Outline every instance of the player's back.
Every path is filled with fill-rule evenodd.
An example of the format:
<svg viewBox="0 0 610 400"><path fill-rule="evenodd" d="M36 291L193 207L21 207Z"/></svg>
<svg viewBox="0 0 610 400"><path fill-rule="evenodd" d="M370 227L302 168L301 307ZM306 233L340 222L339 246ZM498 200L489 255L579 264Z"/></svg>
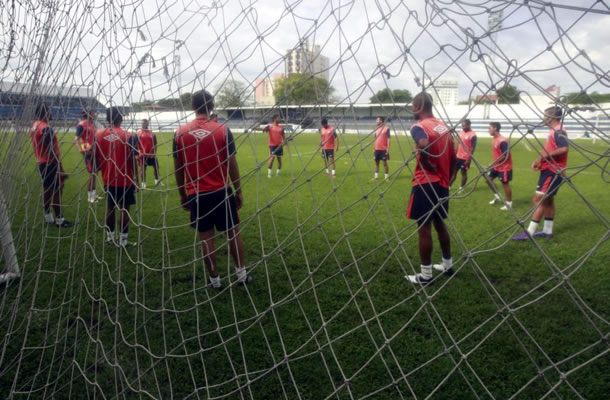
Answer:
<svg viewBox="0 0 610 400"><path fill-rule="evenodd" d="M228 158L235 151L229 139L230 134L226 126L215 121L202 118L198 118L179 128L176 133L174 140L174 155L180 159L185 167L186 189L189 194L201 192L210 192L220 190L226 187L229 183L228 170Z"/></svg>
<svg viewBox="0 0 610 400"><path fill-rule="evenodd" d="M154 153L154 133L150 130L141 129L137 131L138 145L138 149L140 154L145 154L149 155Z"/></svg>
<svg viewBox="0 0 610 400"><path fill-rule="evenodd" d="M334 149L335 145L335 128L330 125L326 128L322 127L321 132L323 148L326 150L330 150Z"/></svg>
<svg viewBox="0 0 610 400"><path fill-rule="evenodd" d="M422 120L412 126L420 126L428 137L428 147L419 151L424 152L428 155L429 163L436 166L436 172L431 172L424 169L421 162L421 153L418 153L417 160L418 160L413 180L413 185L438 182L443 188L449 188L449 183L451 176L451 169L455 156L455 151L453 142L450 131L443 122L433 117Z"/></svg>
<svg viewBox="0 0 610 400"><path fill-rule="evenodd" d="M550 129L546 142L544 144L544 148L548 154L562 147L568 145L567 140L567 133L561 124ZM566 153L552 157L549 157L549 160L542 158L540 170L550 170L554 172L558 172L563 169L565 169L567 165L568 153Z"/></svg>
<svg viewBox="0 0 610 400"><path fill-rule="evenodd" d="M58 160L60 156L60 152L57 139L54 134L49 136L52 137L52 143L45 143L45 134L50 134L47 130L51 129L46 121L39 120L34 122L30 132L35 157L38 164L51 162L55 160L52 153L54 152Z"/></svg>
<svg viewBox="0 0 610 400"><path fill-rule="evenodd" d="M134 149L131 143L131 135L126 131L118 127L112 127L97 131L95 139L95 159L97 169L101 171L105 186L118 187L123 187L128 186L134 183L133 155Z"/></svg>

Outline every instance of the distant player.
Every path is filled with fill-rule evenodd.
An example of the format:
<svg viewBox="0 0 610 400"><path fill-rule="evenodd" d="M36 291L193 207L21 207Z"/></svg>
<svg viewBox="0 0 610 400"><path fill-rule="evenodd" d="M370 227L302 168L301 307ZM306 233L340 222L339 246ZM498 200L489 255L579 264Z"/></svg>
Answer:
<svg viewBox="0 0 610 400"><path fill-rule="evenodd" d="M416 144L417 152L417 163L412 184L412 190L406 217L417 221L419 238L419 251L421 262L421 273L404 276L412 283L428 284L432 279L432 268L441 271L448 275L453 274L450 238L444 219L448 216L449 206L449 187L455 178L456 170L456 159L451 132L444 123L434 117L432 111L433 106L431 97L427 93L423 92L413 98L412 109L415 118L418 122L411 127L411 134ZM431 228L432 224L437 232L442 252L442 264L431 265L433 244Z"/></svg>
<svg viewBox="0 0 610 400"><path fill-rule="evenodd" d="M328 121L325 117L321 122L321 136L320 147L322 150L325 163L325 170L327 177L329 174L329 163L332 169L332 178L336 178L335 155L339 149L339 141L337 137L336 131L334 127L328 124Z"/></svg>
<svg viewBox="0 0 610 400"><path fill-rule="evenodd" d="M385 117L378 117L376 121L377 125L375 132L374 157L376 167L373 181L377 180L379 175L379 167L380 161L383 161L385 170L385 180L389 180L389 169L388 165L390 145L390 129L385 123Z"/></svg>
<svg viewBox="0 0 610 400"><path fill-rule="evenodd" d="M565 179L565 172L568 156L568 144L567 133L562 125L563 112L561 108L556 106L545 109L543 122L550 128L548 136L540 155L532 164L532 169L541 171L533 202L535 208L527 231L513 237L514 240L528 240L528 235L549 238L553 238L553 224L555 213L554 197ZM538 224L544 216L544 226L542 231L535 232Z"/></svg>
<svg viewBox="0 0 610 400"><path fill-rule="evenodd" d="M222 288L216 262L216 251L214 245L214 237L215 229L227 233L230 252L236 266L236 279L239 284L246 284L252 279L245 270L244 247L239 230L239 218L238 211L243 203L235 144L230 130L224 125L213 121L208 118L214 107L214 98L208 91L201 90L192 94L191 98L192 108L196 115L194 120L178 129L175 135L173 147L176 180L182 207L190 213L192 227L196 229L199 235L204 262L210 274L210 286L217 289Z"/></svg>
<svg viewBox="0 0 610 400"><path fill-rule="evenodd" d="M140 163L141 175L141 188L146 190L146 172L147 166L152 166L154 171L155 179L155 185L163 185L159 178L159 169L157 155L157 140L156 136L149 128L149 120L143 118L141 128L137 131L138 153L138 158Z"/></svg>
<svg viewBox="0 0 610 400"><path fill-rule="evenodd" d="M62 209L62 194L65 180L68 176L65 174L61 160L60 150L57 139L53 130L48 123L52 118L52 113L50 107L43 103L37 106L35 113L37 120L34 122L30 132L36 163L42 179L43 193L44 221L49 225L53 224L61 228L66 228L74 225L70 222L66 221L63 216ZM54 219L51 209L52 207L55 213Z"/></svg>
<svg viewBox="0 0 610 400"><path fill-rule="evenodd" d="M283 147L285 136L284 128L279 124L280 120L280 114L275 114L272 118L272 123L267 126L262 130L269 133L269 143L270 155L271 157L268 166L268 178L272 178L272 171L274 160L277 158L278 163L276 172L276 176L279 176L282 165Z"/></svg>
<svg viewBox="0 0 610 400"><path fill-rule="evenodd" d="M490 169L487 182L494 194L494 198L488 203L492 205L501 200L496 186L492 180L498 178L503 185L506 201L506 203L499 209L505 211L512 207L512 191L510 185L512 178L512 157L508 140L500 134L501 125L497 122L491 122L489 125L489 132L492 137L492 149L493 161L489 166Z"/></svg>
<svg viewBox="0 0 610 400"><path fill-rule="evenodd" d="M470 162L476 148L477 140L477 135L471 128L471 122L469 119L465 119L462 124L462 130L459 134L460 140L458 144L457 156L457 170L461 171L461 183L459 191L462 191L467 182L467 172L470 167Z"/></svg>
<svg viewBox="0 0 610 400"><path fill-rule="evenodd" d="M96 172L93 168L93 163L92 148L96 132L95 122L96 112L93 110L85 110L83 113L83 119L78 124L76 128L76 142L79 150L82 154L89 175L88 182L88 202L93 203L97 202L101 198L97 196L96 189Z"/></svg>
<svg viewBox="0 0 610 400"><path fill-rule="evenodd" d="M101 172L107 199L106 230L106 242L115 243L115 231L116 209L120 209L120 228L119 245L124 247L128 245L129 211L130 206L135 204L135 193L137 185L137 149L130 133L121 128L123 117L120 110L116 107L107 108L107 117L110 127L100 130L96 134L94 148L95 166Z"/></svg>

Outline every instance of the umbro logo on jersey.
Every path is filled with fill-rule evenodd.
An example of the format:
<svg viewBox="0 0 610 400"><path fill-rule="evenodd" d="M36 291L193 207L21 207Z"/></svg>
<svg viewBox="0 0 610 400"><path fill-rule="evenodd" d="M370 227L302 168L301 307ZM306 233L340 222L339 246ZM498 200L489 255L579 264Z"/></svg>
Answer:
<svg viewBox="0 0 610 400"><path fill-rule="evenodd" d="M117 135L113 133L113 134L108 135L104 137L104 139L110 142L114 142L118 140L121 140L121 138Z"/></svg>
<svg viewBox="0 0 610 400"><path fill-rule="evenodd" d="M199 141L211 134L211 132L203 129L198 129L196 130L188 132L192 135Z"/></svg>
<svg viewBox="0 0 610 400"><path fill-rule="evenodd" d="M442 134L447 131L447 128L445 126L441 125L437 125L432 129L435 131L439 133L440 134Z"/></svg>

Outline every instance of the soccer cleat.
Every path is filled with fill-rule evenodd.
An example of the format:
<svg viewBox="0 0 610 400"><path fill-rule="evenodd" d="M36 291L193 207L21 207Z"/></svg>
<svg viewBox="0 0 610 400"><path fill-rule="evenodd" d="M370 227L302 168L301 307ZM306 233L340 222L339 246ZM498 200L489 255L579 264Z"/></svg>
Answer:
<svg viewBox="0 0 610 400"><path fill-rule="evenodd" d="M217 285L218 286L215 286L211 279L211 277L208 277L208 283L206 286L206 288L214 289L218 291L221 291L223 288L222 283L221 285L220 280Z"/></svg>
<svg viewBox="0 0 610 400"><path fill-rule="evenodd" d="M418 273L414 275L405 275L405 278L409 280L412 283L416 284L418 283L422 285L426 285L432 282L432 278L428 279L424 278L422 274Z"/></svg>
<svg viewBox="0 0 610 400"><path fill-rule="evenodd" d="M238 280L238 285L242 286L246 286L247 285L251 282L253 281L253 280L252 276L248 274L245 279L241 280Z"/></svg>
<svg viewBox="0 0 610 400"><path fill-rule="evenodd" d="M550 239L553 238L553 234L548 234L543 231L539 231L534 233L534 237L541 237Z"/></svg>
<svg viewBox="0 0 610 400"><path fill-rule="evenodd" d="M522 241L530 239L527 232L523 232L520 234L516 235L512 237L512 240Z"/></svg>
<svg viewBox="0 0 610 400"><path fill-rule="evenodd" d="M377 180L377 178L371 178L370 182L376 182Z"/></svg>
<svg viewBox="0 0 610 400"><path fill-rule="evenodd" d="M329 176L329 172L325 172L325 175L328 176Z"/></svg>
<svg viewBox="0 0 610 400"><path fill-rule="evenodd" d="M107 231L106 234L106 238L105 242L114 244L114 240L115 240L114 236L114 232L111 232Z"/></svg>
<svg viewBox="0 0 610 400"><path fill-rule="evenodd" d="M457 192L458 193L459 193L463 192L464 188L462 185L461 188L460 186Z"/></svg>
<svg viewBox="0 0 610 400"><path fill-rule="evenodd" d="M65 220L60 223L57 223L56 221L55 225L60 228L68 228L73 227L74 224L68 221Z"/></svg>
<svg viewBox="0 0 610 400"><path fill-rule="evenodd" d="M496 203L497 199L494 197L489 203L490 205L494 205Z"/></svg>
<svg viewBox="0 0 610 400"><path fill-rule="evenodd" d="M336 179L337 177L337 176L333 174L332 177L332 179Z"/></svg>
<svg viewBox="0 0 610 400"><path fill-rule="evenodd" d="M146 189L147 187L146 183L144 182L142 182L141 185L141 189Z"/></svg>
<svg viewBox="0 0 610 400"><path fill-rule="evenodd" d="M454 274L454 271L452 267L446 268L445 268L444 264L440 263L442 264L433 264L433 268L438 271L441 272L443 272L445 275L450 276Z"/></svg>
<svg viewBox="0 0 610 400"><path fill-rule="evenodd" d="M158 186L165 186L165 185L162 181L158 180L155 180L155 185Z"/></svg>
<svg viewBox="0 0 610 400"><path fill-rule="evenodd" d="M505 211L509 210L509 207L508 207L505 205L501 207L500 210Z"/></svg>

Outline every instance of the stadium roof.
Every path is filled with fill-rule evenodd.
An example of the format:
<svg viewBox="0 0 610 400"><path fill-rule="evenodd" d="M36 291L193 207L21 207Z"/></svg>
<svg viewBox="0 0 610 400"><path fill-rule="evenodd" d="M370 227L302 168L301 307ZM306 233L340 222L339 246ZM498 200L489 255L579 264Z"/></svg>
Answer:
<svg viewBox="0 0 610 400"><path fill-rule="evenodd" d="M37 95L46 96L60 96L71 97L94 98L96 97L92 88L84 86L66 86L44 85L37 85ZM31 88L31 83L26 83L0 81L0 91L7 93L18 94L25 94L30 92Z"/></svg>

